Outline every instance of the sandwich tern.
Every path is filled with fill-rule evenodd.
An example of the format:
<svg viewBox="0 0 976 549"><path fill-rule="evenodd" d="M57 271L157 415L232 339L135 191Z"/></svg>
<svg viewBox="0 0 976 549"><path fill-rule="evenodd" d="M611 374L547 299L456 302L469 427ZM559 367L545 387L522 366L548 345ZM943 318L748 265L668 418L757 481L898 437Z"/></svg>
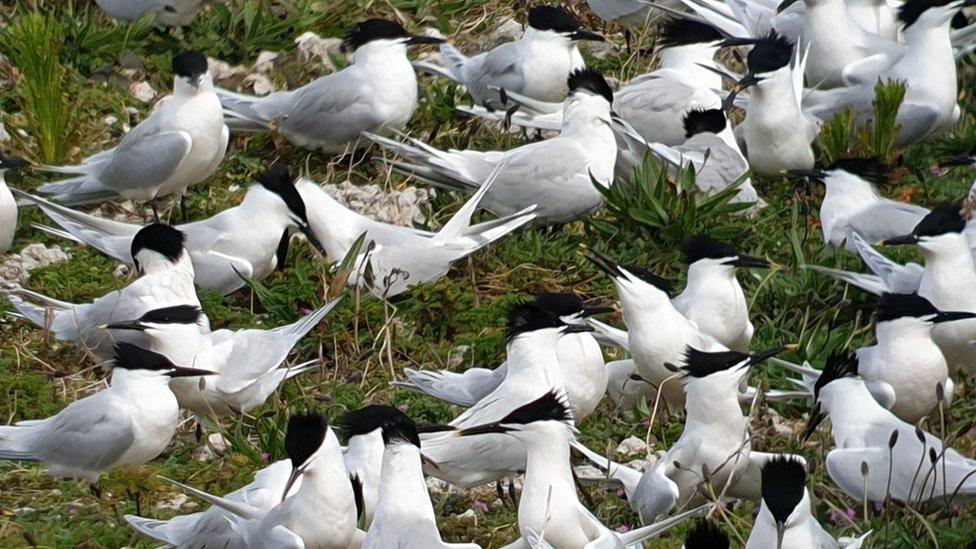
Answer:
<svg viewBox="0 0 976 549"><path fill-rule="evenodd" d="M347 152L359 145L360 133L366 131L384 135L403 129L417 108L418 94L416 74L407 57L407 47L412 45L441 43L444 39L410 34L397 22L381 19L368 19L358 24L347 34L344 44L353 54L353 63L339 72L321 77L298 89L276 92L258 98L217 88L217 93L228 117L228 122L233 129L243 131L265 131L273 129L298 146L333 153Z"/></svg>
<svg viewBox="0 0 976 549"><path fill-rule="evenodd" d="M365 135L382 146L406 157L407 161L385 160L398 171L449 189L478 189L494 169L501 169L498 179L485 198L486 207L500 215L508 215L536 204L537 222L552 224L567 223L597 210L603 204L603 196L593 183L609 188L613 181L616 152L616 142L611 120L612 90L602 75L590 70L580 70L571 74L568 80L570 95L564 105L562 125L559 136L540 142L524 145L508 151L438 150L417 140L404 137L404 142L369 134Z"/></svg>
<svg viewBox="0 0 976 549"><path fill-rule="evenodd" d="M176 27L189 25L195 17L200 9L203 0L95 0L99 7L112 17L127 21L135 21L146 14L152 14L154 22L164 26Z"/></svg>
<svg viewBox="0 0 976 549"><path fill-rule="evenodd" d="M289 419L284 446L291 462L291 469L275 505L269 508L225 497L216 496L170 479L163 478L183 491L235 515L227 520L236 522L235 530L240 537L229 546L264 548L279 547L337 549L346 549L362 537L356 529L357 511L352 484L344 463L339 442L323 415L316 413L295 415Z"/></svg>
<svg viewBox="0 0 976 549"><path fill-rule="evenodd" d="M193 265L196 285L202 288L218 290L223 296L232 293L246 284L244 277L260 282L274 271L283 269L292 235L297 231L304 233L314 245L320 246L310 229L306 206L286 168L277 163L271 165L248 190L241 204L223 211L207 219L175 226L186 235L186 247ZM26 193L17 192L17 196L36 205L62 229L36 224L40 230L94 247L101 252L124 263L131 264L131 257L128 252L133 237L141 229L140 225L110 220L68 208Z"/></svg>
<svg viewBox="0 0 976 549"><path fill-rule="evenodd" d="M608 373L600 346L589 331L565 335L557 341L556 348L566 393L576 418L582 419L590 415L602 399L607 389ZM404 373L408 381L392 383L397 387L420 391L450 403L471 407L496 389L504 380L508 371L507 363L503 363L494 370L483 368L471 368L461 373L446 371L421 371L405 368ZM583 324L590 316L611 312L611 308L597 307L586 307L580 297L571 293L549 293L536 295L531 302L568 324Z"/></svg>
<svg viewBox="0 0 976 549"><path fill-rule="evenodd" d="M421 69L464 85L477 103L491 110L507 107L499 89L520 94L539 101L562 102L568 94L567 80L570 73L587 68L576 44L582 40L604 41L603 37L584 28L572 12L560 6L537 5L529 9L527 29L520 40L503 44L489 51L470 57L465 56L449 43L442 43L439 48L447 67L424 63L415 64Z"/></svg>
<svg viewBox="0 0 976 549"><path fill-rule="evenodd" d="M139 277L126 287L109 293L89 303L77 304L62 301L19 287L10 290L7 297L20 317L51 332L56 339L72 341L83 349L92 352L97 359L104 360L111 356L114 341L121 341L145 346L149 345L144 334L136 332L108 332L100 328L112 322L130 320L154 309L182 305L199 308L200 304L194 285L193 267L185 247L185 236L180 231L163 224L151 224L140 230L131 241L130 255ZM198 327L202 334L210 331L209 322L205 320Z"/></svg>
<svg viewBox="0 0 976 549"><path fill-rule="evenodd" d="M42 185L36 191L69 206L86 204L119 197L136 201L150 201L158 222L157 199L172 194L179 195L183 217L186 221L185 196L188 187L207 178L215 172L226 152L229 134L213 84L206 57L196 52L185 52L173 57L174 87L172 97L159 103L148 118L128 132L116 146L88 157L78 166L41 166L42 170L73 175L67 179Z"/></svg>
<svg viewBox="0 0 976 549"><path fill-rule="evenodd" d="M55 415L45 419L22 421L14 425L0 427L0 459L15 461L36 461L44 464L53 476L85 478L94 484L102 473L121 465L141 465L158 457L171 442L179 423L179 407L175 396L167 386L171 378L212 374L205 370L178 367L156 355L148 354L131 345L120 343L115 347L114 366L108 387L90 396L74 401Z"/></svg>
<svg viewBox="0 0 976 549"><path fill-rule="evenodd" d="M22 168L30 164L26 161L21 159L5 157L0 153L0 254L4 254L10 249L16 233L18 214L18 207L13 195L5 180L5 171Z"/></svg>

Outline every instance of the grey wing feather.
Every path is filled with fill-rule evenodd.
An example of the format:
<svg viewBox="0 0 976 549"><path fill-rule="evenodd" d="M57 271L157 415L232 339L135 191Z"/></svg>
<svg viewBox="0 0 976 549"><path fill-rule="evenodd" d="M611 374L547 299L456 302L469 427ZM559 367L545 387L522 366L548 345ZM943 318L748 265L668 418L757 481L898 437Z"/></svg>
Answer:
<svg viewBox="0 0 976 549"><path fill-rule="evenodd" d="M287 131L310 135L318 135L327 130L331 142L346 142L356 140L363 129L377 131L384 120L375 112L369 98L373 90L361 84L357 79L346 77L340 72L319 79L293 93L288 107L282 114L284 118L282 128ZM261 104L254 108L261 112Z"/></svg>
<svg viewBox="0 0 976 549"><path fill-rule="evenodd" d="M192 143L190 136L185 132L180 131L154 134L135 140L125 140L117 147L116 152L99 174L98 179L107 188L118 191L127 189L148 188L160 185L170 178L183 162L190 150Z"/></svg>
<svg viewBox="0 0 976 549"><path fill-rule="evenodd" d="M72 403L58 414L37 427L34 451L36 456L43 461L67 465L86 470L100 470L109 467L122 457L134 441L133 425L127 414L114 410L112 398L104 392Z"/></svg>
<svg viewBox="0 0 976 549"><path fill-rule="evenodd" d="M524 85L524 78L521 67L521 61L517 49L514 44L509 43L500 46L491 51L471 59L465 67L465 75L466 85L473 96L480 102L494 101L498 94L488 87L495 86L516 92L521 92Z"/></svg>
<svg viewBox="0 0 976 549"><path fill-rule="evenodd" d="M887 200L877 202L859 213L848 221L851 229L861 235L869 242L873 242L910 233L922 218L929 213L928 209L920 206Z"/></svg>

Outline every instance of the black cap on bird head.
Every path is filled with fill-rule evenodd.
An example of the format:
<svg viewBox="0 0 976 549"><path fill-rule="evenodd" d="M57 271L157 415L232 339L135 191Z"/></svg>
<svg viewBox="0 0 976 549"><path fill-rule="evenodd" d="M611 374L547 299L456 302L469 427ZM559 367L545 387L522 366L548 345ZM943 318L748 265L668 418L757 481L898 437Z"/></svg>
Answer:
<svg viewBox="0 0 976 549"><path fill-rule="evenodd" d="M204 314L198 306L186 304L173 306L150 310L137 319L112 322L106 325L105 329L116 330L144 331L151 329L151 325L180 324L188 325L197 323Z"/></svg>
<svg viewBox="0 0 976 549"><path fill-rule="evenodd" d="M976 313L962 312L941 311L925 298L916 294L885 293L878 300L876 312L876 322L892 321L901 318L925 318L932 323L940 323L967 319L976 317Z"/></svg>
<svg viewBox="0 0 976 549"><path fill-rule="evenodd" d="M541 397L514 410L497 422L466 428L456 432L456 436L467 436L490 433L504 433L516 430L511 426L520 425L528 425L536 422L547 421L556 421L571 425L574 419L573 413L565 394L556 390L551 390Z"/></svg>
<svg viewBox="0 0 976 549"><path fill-rule="evenodd" d="M378 429L382 429L382 437L386 445L394 441L403 441L420 447L420 441L415 422L400 410L391 406L381 405L370 405L359 409L345 413L340 420L341 429L347 438L370 433Z"/></svg>
<svg viewBox="0 0 976 549"><path fill-rule="evenodd" d="M936 207L917 224L913 231L916 236L937 236L949 233L962 233L966 226L966 220L962 217L959 206L949 204L943 204Z"/></svg>
<svg viewBox="0 0 976 549"><path fill-rule="evenodd" d="M571 33L581 28L582 26L577 17L571 12L563 7L544 5L538 5L530 8L528 15L528 22L529 26L537 30L547 30L559 33Z"/></svg>
<svg viewBox="0 0 976 549"><path fill-rule="evenodd" d="M0 152L0 172L7 170L17 170L26 167L30 165L29 161L19 158L5 156Z"/></svg>
<svg viewBox="0 0 976 549"><path fill-rule="evenodd" d="M683 120L683 125L686 139L702 133L710 133L717 134L723 131L727 125L727 120L725 112L721 109L692 109L685 114Z"/></svg>
<svg viewBox="0 0 976 549"><path fill-rule="evenodd" d="M823 370L814 385L814 401L818 399L821 390L830 383L837 380L845 378L853 378L858 376L858 370L859 362L855 352L848 351L848 352L835 353L828 357Z"/></svg>
<svg viewBox="0 0 976 549"><path fill-rule="evenodd" d="M320 448L326 437L328 426L328 420L325 415L318 413L301 413L289 417L284 444L285 450L294 468L298 468L308 461L311 456Z"/></svg>
<svg viewBox="0 0 976 549"><path fill-rule="evenodd" d="M279 196L291 212L304 222L308 222L306 206L294 183L294 179L287 167L281 162L274 162L268 166L265 172L256 178L257 182L267 190Z"/></svg>
<svg viewBox="0 0 976 549"><path fill-rule="evenodd" d="M838 159L824 169L823 171L842 170L867 180L884 187L888 185L890 181L891 169L878 157L873 157L869 158L850 158Z"/></svg>
<svg viewBox="0 0 976 549"><path fill-rule="evenodd" d="M613 91L609 84L601 73L590 69L582 68L584 69L578 69L569 75L567 83L570 93L578 91L584 91L594 95L602 96L611 106L613 102Z"/></svg>
<svg viewBox="0 0 976 549"><path fill-rule="evenodd" d="M215 372L200 369L180 367L176 365L167 357L163 355L127 342L117 342L113 348L113 367L126 370L145 370L161 372L172 378L181 377L190 377L214 375Z"/></svg>
<svg viewBox="0 0 976 549"><path fill-rule="evenodd" d="M412 35L398 22L377 18L371 18L357 24L348 31L344 41L344 45L348 50L353 51L370 42L377 40L386 39L408 38Z"/></svg>
<svg viewBox="0 0 976 549"><path fill-rule="evenodd" d="M785 350L784 346L757 352L751 354L734 351L704 352L689 346L685 350L684 359L685 365L681 369L685 372L686 377L703 378L713 374L729 370L736 367L747 367L758 363Z"/></svg>
<svg viewBox="0 0 976 549"><path fill-rule="evenodd" d="M599 269L617 280L627 279L632 276L644 282L653 286L666 294L670 294L672 287L669 281L652 273L646 269L636 265L621 265L616 263L608 256L595 250L591 250L585 257L590 261Z"/></svg>
<svg viewBox="0 0 976 549"><path fill-rule="evenodd" d="M902 25L906 29L918 21L922 14L929 9L947 6L956 0L905 0L898 10L897 16Z"/></svg>
<svg viewBox="0 0 976 549"><path fill-rule="evenodd" d="M790 516L798 504L802 501L806 487L806 471L802 462L796 459L778 456L770 460L761 469L761 490L763 502L778 525L785 525Z"/></svg>
<svg viewBox="0 0 976 549"><path fill-rule="evenodd" d="M668 19L659 27L655 45L666 48L698 44L709 44L723 41L726 37L716 28L706 23L680 17L673 17Z"/></svg>
<svg viewBox="0 0 976 549"><path fill-rule="evenodd" d="M206 57L198 52L190 51L178 54L172 58L172 70L176 75L193 80L198 78L207 72L208 68L208 61Z"/></svg>
<svg viewBox="0 0 976 549"><path fill-rule="evenodd" d="M773 72L789 65L793 52L793 43L785 37L779 34L775 30L771 30L769 34L757 40L754 46L747 56L747 63L749 72L756 75Z"/></svg>
<svg viewBox="0 0 976 549"><path fill-rule="evenodd" d="M684 549L729 549L730 545L730 541L728 537L719 527L715 522L707 519L700 519L688 533L685 538Z"/></svg>
<svg viewBox="0 0 976 549"><path fill-rule="evenodd" d="M582 326L567 325L560 317L534 302L516 303L509 311L507 331L508 340L510 341L520 335L543 329L560 328L562 333L592 331L592 329Z"/></svg>
<svg viewBox="0 0 976 549"><path fill-rule="evenodd" d="M729 245L719 241L707 235L698 235L690 237L681 243L680 249L684 256L686 263L691 264L704 259L718 260L727 259L721 264L739 268L770 268L775 266L763 258L742 254Z"/></svg>
<svg viewBox="0 0 976 549"><path fill-rule="evenodd" d="M183 252L185 243L185 235L180 231L168 225L160 223L153 223L139 230L134 237L130 246L130 253L137 269L139 269L137 254L143 250L151 250L162 255L174 263L179 259Z"/></svg>
<svg viewBox="0 0 976 549"><path fill-rule="evenodd" d="M560 317L571 315L584 311L584 304L582 298L573 293L544 293L534 296L533 301L539 307L555 316Z"/></svg>

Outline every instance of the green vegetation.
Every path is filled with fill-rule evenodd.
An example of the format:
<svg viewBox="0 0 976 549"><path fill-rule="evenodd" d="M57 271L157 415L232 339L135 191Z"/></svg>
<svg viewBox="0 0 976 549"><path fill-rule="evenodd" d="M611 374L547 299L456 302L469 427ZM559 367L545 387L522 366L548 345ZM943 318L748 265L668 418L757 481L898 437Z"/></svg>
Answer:
<svg viewBox="0 0 976 549"><path fill-rule="evenodd" d="M190 424L163 456L141 469L115 472L103 477L103 496L97 500L83 482L53 480L39 467L0 463L0 547L154 547L121 521L127 512L162 518L202 509L192 498L177 511L167 507L178 493L155 477L162 474L220 494L241 487L268 461L283 458L283 432L288 412L317 408L336 418L345 410L376 402L399 404L420 422L444 422L460 412L431 398L389 388L404 368L492 367L503 361L505 311L517 296L540 291L575 291L599 303L616 299L611 282L582 257L582 248L590 246L680 283L685 275L675 244L688 234L708 230L745 251L788 266L787 270L743 272L740 277L752 307L756 349L797 342L800 348L783 358L820 364L831 351L871 342L869 296L799 267L807 262L859 270L861 261L847 252L824 246L816 216L820 190L808 197L784 179L752 179L768 206L753 220L737 216L727 194L705 198L693 191L689 172L668 180L660 163L648 160L637 183L615 186L607 193L608 207L590 220L554 229L527 229L509 237L455 267L450 276L387 304L354 292L295 349L294 362L324 355L326 367L291 381L261 409L222 426L231 448L212 459L200 460ZM362 3L303 0L214 2L186 29L162 32L141 21L131 26L111 21L92 2L68 1L39 13L36 3L23 0L0 7L5 22L0 34L3 53L21 73L15 90L0 96L8 132L25 131L6 152L45 161L74 161L116 143L121 125L105 126L107 115L128 123L125 107L137 107L136 123L152 108L131 97L122 75L121 57L130 51L150 69L139 75L160 92L170 89L169 57L187 45L229 62L249 64L265 49L285 54L270 76L280 86L296 86L323 72L320 66L299 63L293 40L307 29L324 36L341 36L344 26L363 16L401 16L414 31L431 24L447 34L467 23L456 39L462 49L473 50L472 36L489 31L517 9L480 0L398 0ZM871 508L869 517L828 479L822 458L833 443L825 429L803 444L796 435L808 409L802 404L761 406L752 420L757 449L802 453L815 466L810 485L816 515L833 534L851 534L874 529L870 547L964 547L976 538L976 510L970 505ZM3 423L47 416L99 386L104 377L79 350L5 315L0 320L0 414ZM340 161L296 148L270 136L234 137L228 157L214 177L190 190L190 214L197 220L240 202L247 181L276 156L321 182L377 183L393 189L408 184L367 162ZM225 299L208 292L200 296L214 327L276 326L325 301L327 283L337 278L307 246L295 246L288 257L288 269ZM83 302L127 283L112 273L116 265L94 251L48 237L29 226L46 220L35 210L23 210L14 252L33 242L62 245L74 258L56 267L34 271L27 287L63 300ZM962 121L952 135L903 153L904 168L888 193L927 205L964 196L975 177L970 168L934 175L935 158L969 149L976 140L971 95ZM509 148L522 140L489 125L456 117L450 107L471 101L455 85L424 78L420 106L407 131L440 147ZM515 537L516 512L487 490L436 495L435 506L446 539L498 547ZM612 447L628 436L648 437L655 450L666 449L682 431L681 417L658 416L651 426L648 407L617 411L609 402L579 425L581 441L595 448ZM845 121L833 123L821 143L821 159L865 153L892 156L889 121L866 133ZM944 427L962 454L976 456L976 386L972 377L958 373L956 400ZM593 512L611 526L634 525L637 519L617 493L592 487ZM718 517L741 544L752 527L754 503L742 503L724 510ZM596 63L610 74L649 69L652 61L619 52ZM463 198L443 192L434 200L429 225L436 226ZM756 384L785 388L783 372L760 366L751 378ZM41 174L7 174L10 185L29 189L46 180ZM685 527L653 542L653 547L680 547ZM901 98L887 86L878 107L888 112ZM477 525L458 519L458 514L475 507ZM971 58L961 68L962 81L973 81ZM897 250L896 258L918 260L913 250ZM112 77L89 81L96 69ZM0 299L0 314L11 311L9 304ZM937 421L928 429L943 434ZM842 518L854 511L853 524Z"/></svg>

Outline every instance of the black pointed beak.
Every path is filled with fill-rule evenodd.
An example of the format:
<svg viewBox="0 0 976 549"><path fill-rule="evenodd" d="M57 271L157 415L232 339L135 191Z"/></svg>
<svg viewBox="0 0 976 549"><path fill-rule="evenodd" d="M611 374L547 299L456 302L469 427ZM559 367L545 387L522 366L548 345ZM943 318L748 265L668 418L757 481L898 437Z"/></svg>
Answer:
<svg viewBox="0 0 976 549"><path fill-rule="evenodd" d="M962 166L968 166L976 163L976 155L963 155L961 156L953 157L939 162L939 165L943 167Z"/></svg>
<svg viewBox="0 0 976 549"><path fill-rule="evenodd" d="M801 434L800 439L802 441L808 440L816 430L819 425L826 419L827 415L821 412L821 405L818 401L812 410L811 409L810 417L804 430Z"/></svg>
<svg viewBox="0 0 976 549"><path fill-rule="evenodd" d="M762 258L745 255L739 255L727 264L740 268L761 268L765 269L771 267L770 262Z"/></svg>
<svg viewBox="0 0 976 549"><path fill-rule="evenodd" d="M733 88L733 92L737 93L760 82L765 79L751 72L749 72L740 79Z"/></svg>
<svg viewBox="0 0 976 549"><path fill-rule="evenodd" d="M455 432L455 436L470 436L495 433L496 434L502 434L512 430L504 426L497 422L494 422L459 430Z"/></svg>
<svg viewBox="0 0 976 549"><path fill-rule="evenodd" d="M585 307L582 312L580 316L584 318L606 314L610 314L616 311L613 307Z"/></svg>
<svg viewBox="0 0 976 549"><path fill-rule="evenodd" d="M299 228L306 237L311 245L322 255L327 255L324 247L311 228L309 223L306 222L299 224Z"/></svg>
<svg viewBox="0 0 976 549"><path fill-rule="evenodd" d="M789 346L781 346L775 348L759 351L751 354L749 361L749 365L754 365L762 362L767 359L776 355L790 348Z"/></svg>
<svg viewBox="0 0 976 549"><path fill-rule="evenodd" d="M729 36L718 43L722 47L728 47L743 46L752 45L756 44L758 40L754 38L741 37L737 37Z"/></svg>
<svg viewBox="0 0 976 549"><path fill-rule="evenodd" d="M950 311L946 312L938 312L931 321L934 323L941 323L976 318L976 314L969 312Z"/></svg>
<svg viewBox="0 0 976 549"><path fill-rule="evenodd" d="M132 321L126 321L111 323L102 326L103 329L110 330L144 331L150 328L137 319Z"/></svg>
<svg viewBox="0 0 976 549"><path fill-rule="evenodd" d="M281 498L282 502L285 499L296 481L301 477L305 469L304 466L293 468L285 485Z"/></svg>
<svg viewBox="0 0 976 549"><path fill-rule="evenodd" d="M596 330L592 327L587 325L573 324L563 326L560 330L562 334L581 333L586 333L593 332Z"/></svg>
<svg viewBox="0 0 976 549"><path fill-rule="evenodd" d="M824 171L817 169L794 169L790 170L785 170L783 173L789 178L806 178L819 181L822 181L826 175Z"/></svg>
<svg viewBox="0 0 976 549"><path fill-rule="evenodd" d="M406 42L407 45L434 44L438 44L446 42L446 40L442 38L438 37L421 35L412 35Z"/></svg>
<svg viewBox="0 0 976 549"><path fill-rule="evenodd" d="M800 0L784 0L777 6L776 10L777 14L781 13L794 4Z"/></svg>
<svg viewBox="0 0 976 549"><path fill-rule="evenodd" d="M605 41L605 37L599 34L584 28L581 28L569 34L569 38L574 41L596 41L601 42Z"/></svg>
<svg viewBox="0 0 976 549"><path fill-rule="evenodd" d="M896 245L908 245L917 244L919 239L917 235L913 234L909 234L881 240L878 244L881 245L893 246Z"/></svg>
<svg viewBox="0 0 976 549"><path fill-rule="evenodd" d="M613 278L621 278L623 275L616 263L606 255L594 250L590 250L588 254L584 256L599 269Z"/></svg>
<svg viewBox="0 0 976 549"><path fill-rule="evenodd" d="M216 372L208 370L193 368L177 367L166 375L172 378L219 375L219 372Z"/></svg>

